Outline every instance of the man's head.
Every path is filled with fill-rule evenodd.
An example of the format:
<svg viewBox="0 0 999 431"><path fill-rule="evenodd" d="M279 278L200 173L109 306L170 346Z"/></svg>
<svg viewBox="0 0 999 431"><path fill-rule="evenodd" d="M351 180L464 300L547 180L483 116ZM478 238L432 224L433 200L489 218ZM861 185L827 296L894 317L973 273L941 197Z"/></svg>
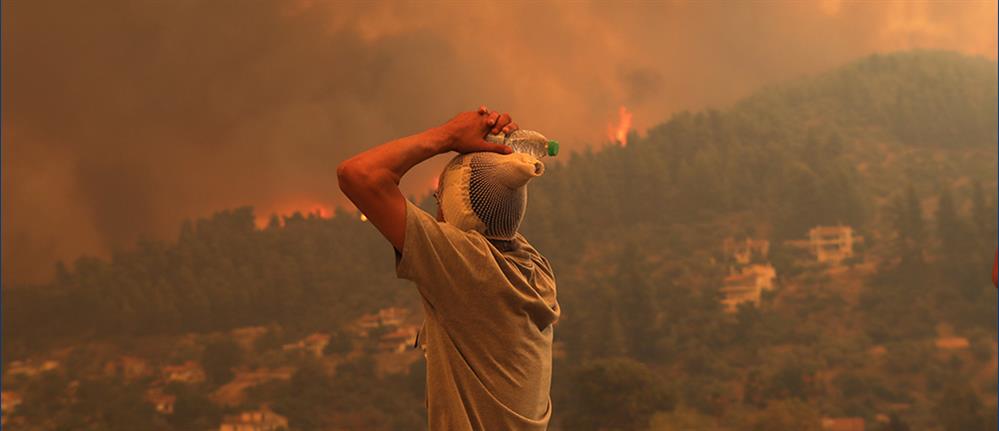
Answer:
<svg viewBox="0 0 999 431"><path fill-rule="evenodd" d="M526 211L527 196L526 185L530 180L544 173L544 164L531 155L521 153L503 154L484 152L457 155L445 167L440 177L437 195L440 216L447 222L463 230L476 230L488 239L509 240L515 236Z"/></svg>

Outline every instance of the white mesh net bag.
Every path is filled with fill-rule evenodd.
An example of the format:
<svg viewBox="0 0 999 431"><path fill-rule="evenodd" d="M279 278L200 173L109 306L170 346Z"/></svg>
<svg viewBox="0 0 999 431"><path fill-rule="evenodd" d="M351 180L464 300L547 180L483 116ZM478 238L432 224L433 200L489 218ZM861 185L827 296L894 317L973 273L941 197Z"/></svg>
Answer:
<svg viewBox="0 0 999 431"><path fill-rule="evenodd" d="M445 167L439 181L438 200L445 221L463 230L476 230L488 239L509 240L515 236L526 211L527 195L526 185L532 179L543 174L545 165L533 156L523 153L502 154L487 152L475 152L456 156Z"/></svg>

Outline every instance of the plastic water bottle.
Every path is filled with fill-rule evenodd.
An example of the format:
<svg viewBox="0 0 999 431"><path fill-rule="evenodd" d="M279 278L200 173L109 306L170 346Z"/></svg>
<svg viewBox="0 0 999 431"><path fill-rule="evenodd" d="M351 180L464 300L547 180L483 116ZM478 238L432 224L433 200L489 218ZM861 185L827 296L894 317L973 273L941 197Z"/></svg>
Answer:
<svg viewBox="0 0 999 431"><path fill-rule="evenodd" d="M554 140L550 140L540 133L535 131L519 129L507 135L501 133L494 135L487 135L486 140L493 143L502 144L509 146L516 152L531 154L539 159L548 156L556 156L559 151L559 143Z"/></svg>

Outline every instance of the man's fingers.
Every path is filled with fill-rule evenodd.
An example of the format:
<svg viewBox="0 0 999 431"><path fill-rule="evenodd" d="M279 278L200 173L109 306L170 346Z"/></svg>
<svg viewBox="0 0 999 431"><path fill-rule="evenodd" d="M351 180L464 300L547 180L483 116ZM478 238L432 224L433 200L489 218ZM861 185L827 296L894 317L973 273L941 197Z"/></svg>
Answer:
<svg viewBox="0 0 999 431"><path fill-rule="evenodd" d="M503 128L502 131L504 134L508 134L519 129L519 127L516 123L512 122L511 122Z"/></svg>
<svg viewBox="0 0 999 431"><path fill-rule="evenodd" d="M506 145L502 144L495 144L484 140L480 142L479 147L469 150L472 152L480 151L485 152L493 152L503 154L508 154L512 152L512 148Z"/></svg>
<svg viewBox="0 0 999 431"><path fill-rule="evenodd" d="M492 134L496 134L505 128L508 124L512 122L511 116L507 113L502 113L497 120L497 121L492 130Z"/></svg>
<svg viewBox="0 0 999 431"><path fill-rule="evenodd" d="M490 112L488 108L484 105L481 105L478 109L477 113L478 112L481 115L487 114Z"/></svg>
<svg viewBox="0 0 999 431"><path fill-rule="evenodd" d="M499 118L501 114L494 112L490 112L488 115L487 124L490 126L494 126Z"/></svg>

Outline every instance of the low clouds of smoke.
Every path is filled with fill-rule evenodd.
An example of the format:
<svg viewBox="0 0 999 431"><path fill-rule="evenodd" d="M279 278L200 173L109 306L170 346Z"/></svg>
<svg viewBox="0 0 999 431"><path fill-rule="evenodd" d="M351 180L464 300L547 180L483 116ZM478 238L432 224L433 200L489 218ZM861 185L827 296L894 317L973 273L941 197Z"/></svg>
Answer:
<svg viewBox="0 0 999 431"><path fill-rule="evenodd" d="M653 4L441 3L178 1L63 2L17 1L3 3L3 281L46 280L54 261L129 246L137 237L172 238L181 220L238 205L255 205L259 214L308 206L348 204L336 188L335 167L339 161L367 147L441 123L457 112L483 104L512 113L523 127L536 128L560 140L569 151L605 142L608 123L616 119L619 106L628 106L638 131L662 121L676 110L726 106L759 86L827 69L873 52L936 47L996 58L996 2L856 4L836 1L733 5L674 2ZM424 193L441 166L438 160L415 170L403 184L408 194Z"/></svg>

